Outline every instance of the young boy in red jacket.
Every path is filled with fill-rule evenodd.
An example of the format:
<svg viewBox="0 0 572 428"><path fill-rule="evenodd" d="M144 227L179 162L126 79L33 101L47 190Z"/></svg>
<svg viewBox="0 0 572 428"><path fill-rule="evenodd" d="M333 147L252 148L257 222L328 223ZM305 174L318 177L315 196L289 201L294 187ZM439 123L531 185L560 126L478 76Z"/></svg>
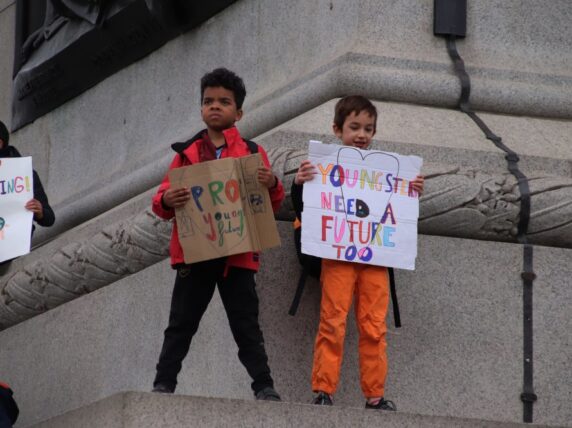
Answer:
<svg viewBox="0 0 572 428"><path fill-rule="evenodd" d="M312 390L317 394L312 403L319 405L333 405L333 397L339 382L339 374L342 360L347 316L353 300L355 304L356 321L359 333L359 358L361 387L366 400L365 408L394 411L396 407L393 402L384 398L384 387L387 370L386 339L386 317L389 299L389 280L387 267L325 259L322 259L321 274L322 295L320 310L320 321L315 343L312 376ZM374 105L364 96L346 96L336 103L333 127L334 134L340 139L342 144L365 150L369 148L376 132L377 111ZM303 208L303 184L313 179L316 174L316 169L308 159L301 163L293 182L291 194L296 213L300 219ZM424 191L424 177L419 175L412 182L413 188L420 194Z"/></svg>
<svg viewBox="0 0 572 428"><path fill-rule="evenodd" d="M170 249L172 267L177 270L170 311L169 323L165 333L153 388L154 392L173 393L176 387L178 374L200 322L217 286L227 315L233 336L239 348L238 357L253 380L251 385L256 399L280 401L280 397L274 389L263 338L258 319L258 299L255 287L255 274L259 267L259 254L251 252L190 264L184 264L183 252L178 237L176 220L174 220ZM242 79L227 69L219 68L203 76L201 80L201 116L207 128L185 143L177 143L172 146L177 153L169 169L229 157L240 157L250 155L252 145L241 138L235 124L242 116L242 106L246 93ZM171 188L166 175L153 199L152 210L163 219L175 218L175 208L182 207L192 197L189 188ZM259 168L257 177L259 182L268 188L274 212L278 210L284 197L283 185L271 170L267 155L262 147L257 147L265 166Z"/></svg>

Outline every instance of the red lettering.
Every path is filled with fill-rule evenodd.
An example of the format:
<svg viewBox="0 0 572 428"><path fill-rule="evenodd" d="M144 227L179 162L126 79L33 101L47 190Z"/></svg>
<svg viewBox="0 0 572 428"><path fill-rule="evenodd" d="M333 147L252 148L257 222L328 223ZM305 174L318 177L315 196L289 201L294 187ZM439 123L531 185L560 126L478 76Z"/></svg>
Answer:
<svg viewBox="0 0 572 428"><path fill-rule="evenodd" d="M327 229L331 229L332 227L328 225L328 222L333 220L333 216L322 216L322 241L326 241L326 231Z"/></svg>
<svg viewBox="0 0 572 428"><path fill-rule="evenodd" d="M349 240L350 242L354 242L354 226L358 224L358 221L352 221L348 220L347 222L349 226L350 233Z"/></svg>
<svg viewBox="0 0 572 428"><path fill-rule="evenodd" d="M208 215L206 214L203 215L203 218L206 224L210 226L210 232L211 233L207 234L207 238L212 241L216 241L216 233L214 225L212 218L212 214L208 212Z"/></svg>
<svg viewBox="0 0 572 428"><path fill-rule="evenodd" d="M232 179L225 183L225 194L229 201L231 202L235 202L240 197L239 184L236 179Z"/></svg>
<svg viewBox="0 0 572 428"><path fill-rule="evenodd" d="M340 259L341 255L341 251L345 249L345 246L339 245L337 245L333 244L332 247L337 249L337 258Z"/></svg>

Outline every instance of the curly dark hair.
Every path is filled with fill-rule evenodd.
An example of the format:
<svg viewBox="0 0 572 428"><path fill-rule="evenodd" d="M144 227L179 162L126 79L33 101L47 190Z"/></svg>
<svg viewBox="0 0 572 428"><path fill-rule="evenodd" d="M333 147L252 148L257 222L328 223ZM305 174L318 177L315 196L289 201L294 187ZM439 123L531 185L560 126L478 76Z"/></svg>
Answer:
<svg viewBox="0 0 572 428"><path fill-rule="evenodd" d="M377 120L377 109L370 100L365 97L358 95L351 95L343 98L338 101L335 107L334 123L341 131L346 118L352 113L358 115L363 111L365 111L374 118L374 131L376 130Z"/></svg>
<svg viewBox="0 0 572 428"><path fill-rule="evenodd" d="M246 89L243 80L233 72L225 68L218 68L204 75L201 79L201 104L204 96L204 92L207 87L222 87L233 92L236 104L238 109L241 109L246 95Z"/></svg>

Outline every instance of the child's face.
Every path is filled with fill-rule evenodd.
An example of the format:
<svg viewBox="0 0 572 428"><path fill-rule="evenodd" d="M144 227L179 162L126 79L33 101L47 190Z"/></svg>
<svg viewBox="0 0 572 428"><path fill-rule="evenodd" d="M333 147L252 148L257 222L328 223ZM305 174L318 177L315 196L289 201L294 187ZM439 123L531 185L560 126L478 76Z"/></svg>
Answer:
<svg viewBox="0 0 572 428"><path fill-rule="evenodd" d="M208 128L219 132L232 127L242 116L242 110L237 108L234 93L231 91L222 87L206 87L204 91L201 109L201 116Z"/></svg>
<svg viewBox="0 0 572 428"><path fill-rule="evenodd" d="M366 111L364 110L356 115L354 112L347 116L343 124L342 129L340 129L334 124L333 126L334 134L341 140L343 145L352 146L361 149L367 149L370 145L375 134L375 118Z"/></svg>

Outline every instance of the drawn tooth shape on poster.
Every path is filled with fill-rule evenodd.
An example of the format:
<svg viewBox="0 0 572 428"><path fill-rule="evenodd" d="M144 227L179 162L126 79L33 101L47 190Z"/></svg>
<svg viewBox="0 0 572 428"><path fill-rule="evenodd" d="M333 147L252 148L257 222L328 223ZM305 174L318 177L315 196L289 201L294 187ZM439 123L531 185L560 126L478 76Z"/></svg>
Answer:
<svg viewBox="0 0 572 428"><path fill-rule="evenodd" d="M358 227L358 241L362 245L358 250L356 245L356 253L358 259L366 262L373 258L373 250L371 246L375 245L377 231L381 231L385 227L384 231L391 231L391 226L387 225L389 219L391 224L395 223L390 215L392 211L390 203L394 192L386 192L388 185L383 183L383 176L378 172L372 172L369 180L367 170L361 169L346 169L351 173L342 179L344 169L342 165L346 164L353 165L361 165L367 159L371 163L383 165L388 169L387 175L399 176L399 158L389 153L374 151L366 154L365 151L352 147L342 146L338 151L336 167L340 169L337 182L344 208L345 224L349 226L352 213L350 201L354 201L355 209L355 216L363 220L370 219L365 236L370 239L363 239L363 227ZM360 189L366 186L366 180L369 181L370 190L375 190L380 193L366 202L359 199L354 189ZM345 198L344 188L348 188L346 193L349 198ZM391 241L387 239L388 245L391 245ZM377 177L381 178L381 182L377 181ZM350 251L347 256L352 256Z"/></svg>
<svg viewBox="0 0 572 428"><path fill-rule="evenodd" d="M30 252L33 213L25 209L26 203L33 198L33 173L31 157L23 157L19 158L3 158L0 163L0 262L24 255Z"/></svg>
<svg viewBox="0 0 572 428"><path fill-rule="evenodd" d="M414 269L417 246L417 220L419 211L418 194L412 189L411 181L419 174L423 159L415 156L406 156L375 150L362 150L352 147L310 142L309 159L316 166L317 174L315 179L304 184L304 211L302 215L302 249L304 253L331 259L409 269Z"/></svg>

